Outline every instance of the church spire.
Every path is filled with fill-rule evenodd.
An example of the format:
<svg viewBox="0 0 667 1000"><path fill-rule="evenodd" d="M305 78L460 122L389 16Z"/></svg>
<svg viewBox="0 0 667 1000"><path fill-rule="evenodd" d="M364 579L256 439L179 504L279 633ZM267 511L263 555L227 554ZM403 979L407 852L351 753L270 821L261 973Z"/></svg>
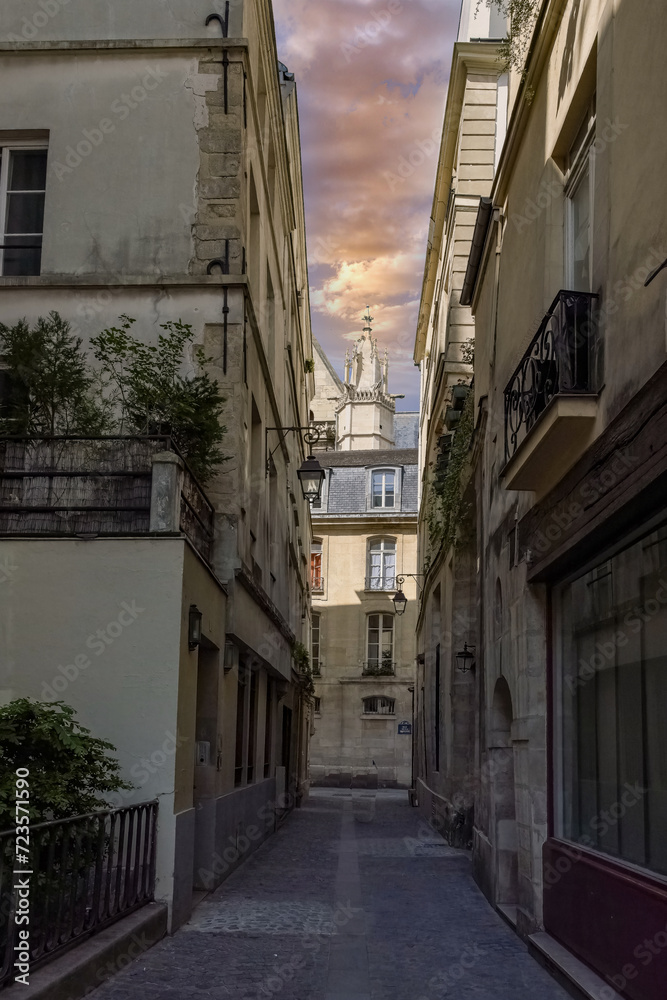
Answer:
<svg viewBox="0 0 667 1000"><path fill-rule="evenodd" d="M367 310L366 314L363 318L366 325L363 328L363 332L370 337L372 332L372 328L371 324L374 318L370 314L370 305L367 305Z"/></svg>

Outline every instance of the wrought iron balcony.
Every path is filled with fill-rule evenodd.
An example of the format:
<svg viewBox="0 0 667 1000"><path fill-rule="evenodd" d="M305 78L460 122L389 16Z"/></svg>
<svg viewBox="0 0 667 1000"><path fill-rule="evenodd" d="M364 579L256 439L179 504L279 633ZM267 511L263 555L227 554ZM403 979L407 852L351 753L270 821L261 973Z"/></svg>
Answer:
<svg viewBox="0 0 667 1000"><path fill-rule="evenodd" d="M595 316L595 294L561 290L557 295L505 390L505 462L509 463L525 439L557 396L595 396L598 391L597 378L598 326Z"/></svg>
<svg viewBox="0 0 667 1000"><path fill-rule="evenodd" d="M372 659L365 662L362 672L363 676L393 676L395 673L395 664L392 660L382 659Z"/></svg>
<svg viewBox="0 0 667 1000"><path fill-rule="evenodd" d="M324 578L322 574L312 573L311 586L313 592L318 593L323 592L324 588Z"/></svg>

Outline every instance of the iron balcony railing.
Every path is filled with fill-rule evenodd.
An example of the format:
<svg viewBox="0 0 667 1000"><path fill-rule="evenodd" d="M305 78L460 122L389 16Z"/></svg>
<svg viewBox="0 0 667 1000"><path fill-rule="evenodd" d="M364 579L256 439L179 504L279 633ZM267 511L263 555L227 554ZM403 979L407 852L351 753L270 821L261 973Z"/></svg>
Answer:
<svg viewBox="0 0 667 1000"><path fill-rule="evenodd" d="M598 391L597 364L599 338L595 312L595 302L598 296L594 294L561 290L557 295L505 390L505 463L510 460L555 396L562 394L594 394Z"/></svg>
<svg viewBox="0 0 667 1000"><path fill-rule="evenodd" d="M385 658L381 659L370 659L365 662L363 668L363 676L390 676L395 674L395 662Z"/></svg>
<svg viewBox="0 0 667 1000"><path fill-rule="evenodd" d="M152 801L118 809L101 811L81 816L34 825L30 827L29 880L29 937L30 969L34 969L154 899L157 818L158 802ZM0 834L0 986L7 984L18 974L15 965L20 928L16 920L19 904L17 883L23 877L15 874L16 864L16 834L10 831Z"/></svg>
<svg viewBox="0 0 667 1000"><path fill-rule="evenodd" d="M68 436L47 438L0 438L0 537L18 535L81 536L106 536L150 533L152 457L162 451L180 452L172 440L165 436L122 436L89 438ZM184 461L180 511L180 529L204 558L210 562L214 535L214 508Z"/></svg>
<svg viewBox="0 0 667 1000"><path fill-rule="evenodd" d="M365 583L365 589L373 591L392 591L396 590L396 578L394 573L388 573L381 575L374 575L366 578Z"/></svg>
<svg viewBox="0 0 667 1000"><path fill-rule="evenodd" d="M322 574L312 574L312 580L311 587L314 592L322 592L324 589L324 578Z"/></svg>

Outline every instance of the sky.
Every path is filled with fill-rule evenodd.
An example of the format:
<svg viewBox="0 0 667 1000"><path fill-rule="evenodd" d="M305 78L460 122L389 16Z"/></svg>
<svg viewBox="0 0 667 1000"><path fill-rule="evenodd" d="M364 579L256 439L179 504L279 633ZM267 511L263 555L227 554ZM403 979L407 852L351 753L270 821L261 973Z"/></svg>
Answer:
<svg viewBox="0 0 667 1000"><path fill-rule="evenodd" d="M313 331L342 377L345 349L361 335L366 304L370 304L379 347L390 351L390 391L407 395L397 406L398 410L418 410L418 371L412 360L430 214L449 74L461 0L273 0L279 57L296 76L302 144Z"/></svg>

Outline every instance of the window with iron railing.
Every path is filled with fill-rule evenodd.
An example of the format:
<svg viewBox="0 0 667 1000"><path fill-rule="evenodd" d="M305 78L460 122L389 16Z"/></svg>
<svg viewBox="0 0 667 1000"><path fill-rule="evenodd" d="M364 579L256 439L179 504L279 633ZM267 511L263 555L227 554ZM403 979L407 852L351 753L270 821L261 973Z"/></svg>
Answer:
<svg viewBox="0 0 667 1000"><path fill-rule="evenodd" d="M321 624L321 614L313 614L311 628L311 653L312 671L315 676L320 675L320 646Z"/></svg>
<svg viewBox="0 0 667 1000"><path fill-rule="evenodd" d="M369 540L367 564L367 573L365 589L383 591L395 589L396 569L396 540L392 538L381 538Z"/></svg>
<svg viewBox="0 0 667 1000"><path fill-rule="evenodd" d="M369 675L394 674L393 656L394 652L394 617L390 614L372 614L368 616L367 635L367 657L364 668L364 674Z"/></svg>
<svg viewBox="0 0 667 1000"><path fill-rule="evenodd" d="M363 714L390 715L395 714L395 699L379 696L372 696L363 699Z"/></svg>
<svg viewBox="0 0 667 1000"><path fill-rule="evenodd" d="M311 586L313 591L323 591L322 559L322 543L315 541L311 547Z"/></svg>

